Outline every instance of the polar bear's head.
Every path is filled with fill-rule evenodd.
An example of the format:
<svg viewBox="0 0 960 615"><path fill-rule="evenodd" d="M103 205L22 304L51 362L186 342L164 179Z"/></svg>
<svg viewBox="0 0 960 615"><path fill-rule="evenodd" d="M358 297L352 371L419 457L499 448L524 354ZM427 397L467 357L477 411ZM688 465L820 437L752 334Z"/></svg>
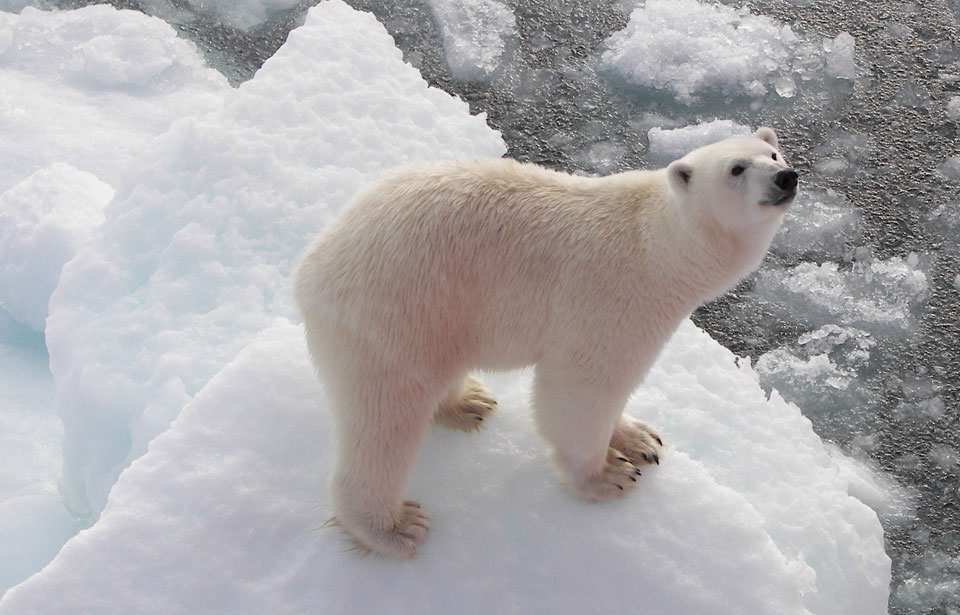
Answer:
<svg viewBox="0 0 960 615"><path fill-rule="evenodd" d="M678 197L684 208L695 208L694 214L698 217L708 215L707 222L731 233L749 233L763 229L775 229L796 195L798 180L797 173L789 167L779 149L777 136L772 129L763 127L750 137L735 137L697 149L667 166L667 175L671 189Z"/></svg>

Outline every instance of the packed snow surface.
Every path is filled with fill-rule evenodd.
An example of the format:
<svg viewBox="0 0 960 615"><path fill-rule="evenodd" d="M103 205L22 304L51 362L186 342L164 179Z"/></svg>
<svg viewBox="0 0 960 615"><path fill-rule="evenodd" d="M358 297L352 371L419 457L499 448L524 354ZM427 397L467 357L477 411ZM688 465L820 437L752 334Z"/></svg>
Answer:
<svg viewBox="0 0 960 615"><path fill-rule="evenodd" d="M433 428L424 442L410 492L434 513L431 534L414 562L358 556L337 528L320 528L330 514L324 483L332 463L329 408L306 354L301 327L285 323L265 331L196 395L173 425L120 478L98 523L73 539L43 572L10 591L0 604L2 615L50 612L145 612L161 602L166 613L226 612L351 612L576 613L626 610L641 602L652 612L774 614L885 613L889 567L876 514L847 492L857 486L841 471L799 410L774 396L768 400L748 367L687 321L628 408L630 412L660 427L668 445L660 467L645 469L634 497L602 504L584 503L560 486L526 409L529 372L487 378L501 396L501 411L482 433L469 435Z"/></svg>
<svg viewBox="0 0 960 615"><path fill-rule="evenodd" d="M626 28L610 37L602 57L602 65L634 85L669 91L681 102L692 104L711 91L757 98L773 91L782 98L793 98L804 82L826 78L853 80L856 76L855 40L849 33L841 33L836 38L813 42L804 40L788 26L768 17L751 14L748 10L694 0L648 0L634 10Z"/></svg>
<svg viewBox="0 0 960 615"><path fill-rule="evenodd" d="M52 123L56 113L87 120L28 142L21 158L13 140L0 143L13 162L0 176L4 215L1 290L8 296L32 297L16 317L35 326L41 322L54 271L68 257L50 300L45 332L63 429L62 494L74 515L95 524L73 537L45 569L2 595L0 614L142 612L618 612L636 608L675 613L884 613L891 571L876 513L862 502L884 503L885 493L821 442L797 408L763 392L753 371L688 322L682 326L627 409L660 429L667 445L661 466L644 470L637 494L616 503L588 504L568 493L558 481L526 410L530 372L485 377L501 398L501 411L479 435L430 430L409 492L434 514L431 536L414 562L358 557L336 527L320 528L329 515L325 483L331 464L330 412L308 359L290 295L290 275L298 254L350 196L387 168L413 160L502 155L505 145L464 103L426 85L374 18L333 0L319 4L251 81L233 91L160 21L103 6L58 13L0 14L13 36L33 37L29 46L0 41L0 69L10 87L0 92L0 119L17 137ZM3 545L21 567L0 581L37 569L76 525L50 494L0 501L0 536L44 533L48 540ZM10 254L37 254L62 243L66 249L47 261ZM18 263L35 265L36 277L10 275Z"/></svg>

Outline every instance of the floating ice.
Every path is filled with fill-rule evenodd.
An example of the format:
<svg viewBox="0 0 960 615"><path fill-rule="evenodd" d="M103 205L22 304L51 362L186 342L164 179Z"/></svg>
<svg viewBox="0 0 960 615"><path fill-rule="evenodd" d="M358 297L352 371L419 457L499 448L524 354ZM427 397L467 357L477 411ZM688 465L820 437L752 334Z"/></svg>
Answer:
<svg viewBox="0 0 960 615"><path fill-rule="evenodd" d="M499 68L508 44L516 37L516 22L513 13L507 6L495 0L428 0L441 36L447 65L455 78L463 80L484 80L490 78Z"/></svg>
<svg viewBox="0 0 960 615"><path fill-rule="evenodd" d="M960 122L960 96L955 96L950 98L947 108L948 117L955 122Z"/></svg>
<svg viewBox="0 0 960 615"><path fill-rule="evenodd" d="M434 514L430 536L414 561L356 557L338 528L317 529L330 513L324 484L332 462L328 404L307 357L301 327L286 324L267 331L208 382L171 427L120 478L98 523L71 541L45 570L8 592L0 603L0 615L95 611L106 603L117 612L145 612L162 603L165 613L236 612L329 612L588 613L629 610L642 602L650 612L762 615L873 615L885 612L891 568L876 514L847 492L855 490L884 503L884 493L862 475L841 467L798 410L774 395L768 401L749 368L688 321L680 328L628 410L660 427L667 445L661 466L644 470L635 497L600 504L583 502L559 485L526 407L530 372L488 377L502 408L482 433L468 435L432 427L426 437L410 491Z"/></svg>
<svg viewBox="0 0 960 615"><path fill-rule="evenodd" d="M826 54L826 73L833 77L843 79L852 80L856 79L855 46L855 38L847 32L843 32L832 39L823 39L823 47Z"/></svg>
<svg viewBox="0 0 960 615"><path fill-rule="evenodd" d="M824 73L833 78L853 79L856 73L854 53L855 41L851 35L843 32L835 38L823 40L819 48L797 36L790 27L767 17L754 15L745 10L693 0L650 0L634 11L626 28L610 37L602 55L601 64L635 85L670 91L683 103L692 104L709 91L754 97L764 96L772 88L785 98L794 97L799 82L809 81Z"/></svg>
<svg viewBox="0 0 960 615"><path fill-rule="evenodd" d="M46 332L51 368L58 382L58 409L65 423L62 491L75 514L96 518L121 468L146 451L147 443L170 424L184 404L259 331L280 315L293 315L289 276L293 263L314 232L358 189L388 167L414 160L503 154L503 143L481 118L469 116L466 104L425 84L372 15L356 13L338 1L322 4L247 84L223 91L220 114L185 118L148 145L118 188L98 234L62 270L59 286L51 298Z"/></svg>
<svg viewBox="0 0 960 615"><path fill-rule="evenodd" d="M947 159L939 169L942 174L951 180L960 182L960 157L952 157Z"/></svg>
<svg viewBox="0 0 960 615"><path fill-rule="evenodd" d="M655 127L648 130L648 158L651 164L657 166L663 166L697 148L734 136L742 136L749 135L753 132L749 127L735 123L731 120L721 119L680 128L666 129Z"/></svg>
<svg viewBox="0 0 960 615"><path fill-rule="evenodd" d="M837 263L827 262L820 265L808 261L787 270L765 269L760 272L756 284L757 293L797 321L815 327L830 323L861 328L875 335L902 337L916 332L919 322L920 311L929 293L928 280L918 255L912 254L907 257L894 257L886 260L854 262L850 268L841 268Z"/></svg>
<svg viewBox="0 0 960 615"><path fill-rule="evenodd" d="M795 345L778 348L760 356L754 367L765 390L776 389L802 408L807 415L820 417L821 421L829 419L832 413L849 412L851 421L856 420L856 412L871 412L870 407L879 400L877 393L864 384L865 377L876 369L876 361L871 355L876 342L868 332L852 327L842 327L830 324L800 336Z"/></svg>
<svg viewBox="0 0 960 615"><path fill-rule="evenodd" d="M960 233L960 202L952 202L940 206L929 215L926 221L926 226L929 231L942 239L941 245L944 250L956 253L960 250L960 242L956 241Z"/></svg>
<svg viewBox="0 0 960 615"><path fill-rule="evenodd" d="M781 225L772 245L774 251L809 259L852 260L852 245L857 244L860 234L860 211L833 190L805 190L801 191Z"/></svg>
<svg viewBox="0 0 960 615"><path fill-rule="evenodd" d="M74 255L81 244L103 220L103 210L113 195L113 189L90 173L78 170L66 163L55 163L36 172L11 189L0 194L0 302L12 316L39 332L44 330L48 302L59 278L61 267Z"/></svg>

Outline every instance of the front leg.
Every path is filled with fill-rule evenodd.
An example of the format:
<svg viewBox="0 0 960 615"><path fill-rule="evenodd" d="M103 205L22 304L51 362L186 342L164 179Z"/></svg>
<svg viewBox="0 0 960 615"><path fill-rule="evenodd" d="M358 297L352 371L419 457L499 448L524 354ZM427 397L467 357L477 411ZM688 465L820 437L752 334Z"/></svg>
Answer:
<svg viewBox="0 0 960 615"><path fill-rule="evenodd" d="M608 382L594 383L577 371L542 363L537 366L533 394L534 416L540 433L552 447L555 460L571 489L586 500L603 500L623 496L635 486L639 470L630 458L610 444L629 393L628 387L612 385Z"/></svg>

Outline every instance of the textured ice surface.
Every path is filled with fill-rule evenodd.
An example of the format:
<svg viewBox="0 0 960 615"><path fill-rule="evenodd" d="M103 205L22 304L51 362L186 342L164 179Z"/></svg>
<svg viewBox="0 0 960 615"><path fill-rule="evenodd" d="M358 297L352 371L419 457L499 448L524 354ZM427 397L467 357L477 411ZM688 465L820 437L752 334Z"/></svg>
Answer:
<svg viewBox="0 0 960 615"><path fill-rule="evenodd" d="M649 0L633 12L626 28L610 37L602 57L602 64L634 85L670 91L683 103L696 103L701 95L714 91L726 94L759 97L774 91L783 98L792 98L804 82L827 75L832 78L854 79L856 75L854 38L846 33L814 43L797 36L790 27L765 16L753 15L747 10L693 0Z"/></svg>
<svg viewBox="0 0 960 615"><path fill-rule="evenodd" d="M652 166L664 166L670 162L683 156L694 149L734 136L750 135L753 131L748 127L729 120L721 119L679 128L669 128L653 127L648 132L648 157Z"/></svg>
<svg viewBox="0 0 960 615"><path fill-rule="evenodd" d="M795 320L814 327L829 324L858 327L875 335L902 337L916 332L919 325L919 314L929 293L929 282L920 258L916 253L904 258L895 257L885 260L856 261L849 267L843 267L833 262L817 263L805 262L785 271L769 268L760 271L756 284L757 293Z"/></svg>
<svg viewBox="0 0 960 615"><path fill-rule="evenodd" d="M429 0L430 7L442 39L446 62L453 76L463 80L482 80L490 78L499 69L508 45L516 38L516 21L511 9L496 0Z"/></svg>
<svg viewBox="0 0 960 615"><path fill-rule="evenodd" d="M64 268L51 302L46 332L52 370L58 384L58 408L65 422L63 491L75 513L96 517L121 469L175 418L183 404L257 333L279 315L293 315L289 276L294 261L310 237L351 194L386 168L412 160L501 154L504 148L498 135L487 128L482 117L468 116L466 104L426 85L415 70L402 62L400 52L373 17L356 13L339 3L323 4L247 84L220 92L224 106L218 114L183 119L145 147L136 167L121 181L98 234Z"/></svg>
<svg viewBox="0 0 960 615"><path fill-rule="evenodd" d="M161 603L165 613L326 612L590 613L627 611L642 603L652 613L873 615L885 612L890 571L876 514L847 491L867 492L870 481L841 467L796 408L762 392L748 366L738 367L733 356L689 322L684 324L629 407L631 413L660 427L667 445L661 466L645 469L633 498L599 504L582 502L560 486L526 409L529 371L487 378L501 398L500 411L481 433L467 435L432 427L422 448L410 493L433 513L431 534L414 562L357 557L337 528L317 529L330 514L324 484L331 464L330 419L324 396L307 357L300 326L281 325L265 332L204 387L171 427L120 478L98 523L72 540L44 571L8 592L0 604L2 615L60 612L145 612Z"/></svg>

